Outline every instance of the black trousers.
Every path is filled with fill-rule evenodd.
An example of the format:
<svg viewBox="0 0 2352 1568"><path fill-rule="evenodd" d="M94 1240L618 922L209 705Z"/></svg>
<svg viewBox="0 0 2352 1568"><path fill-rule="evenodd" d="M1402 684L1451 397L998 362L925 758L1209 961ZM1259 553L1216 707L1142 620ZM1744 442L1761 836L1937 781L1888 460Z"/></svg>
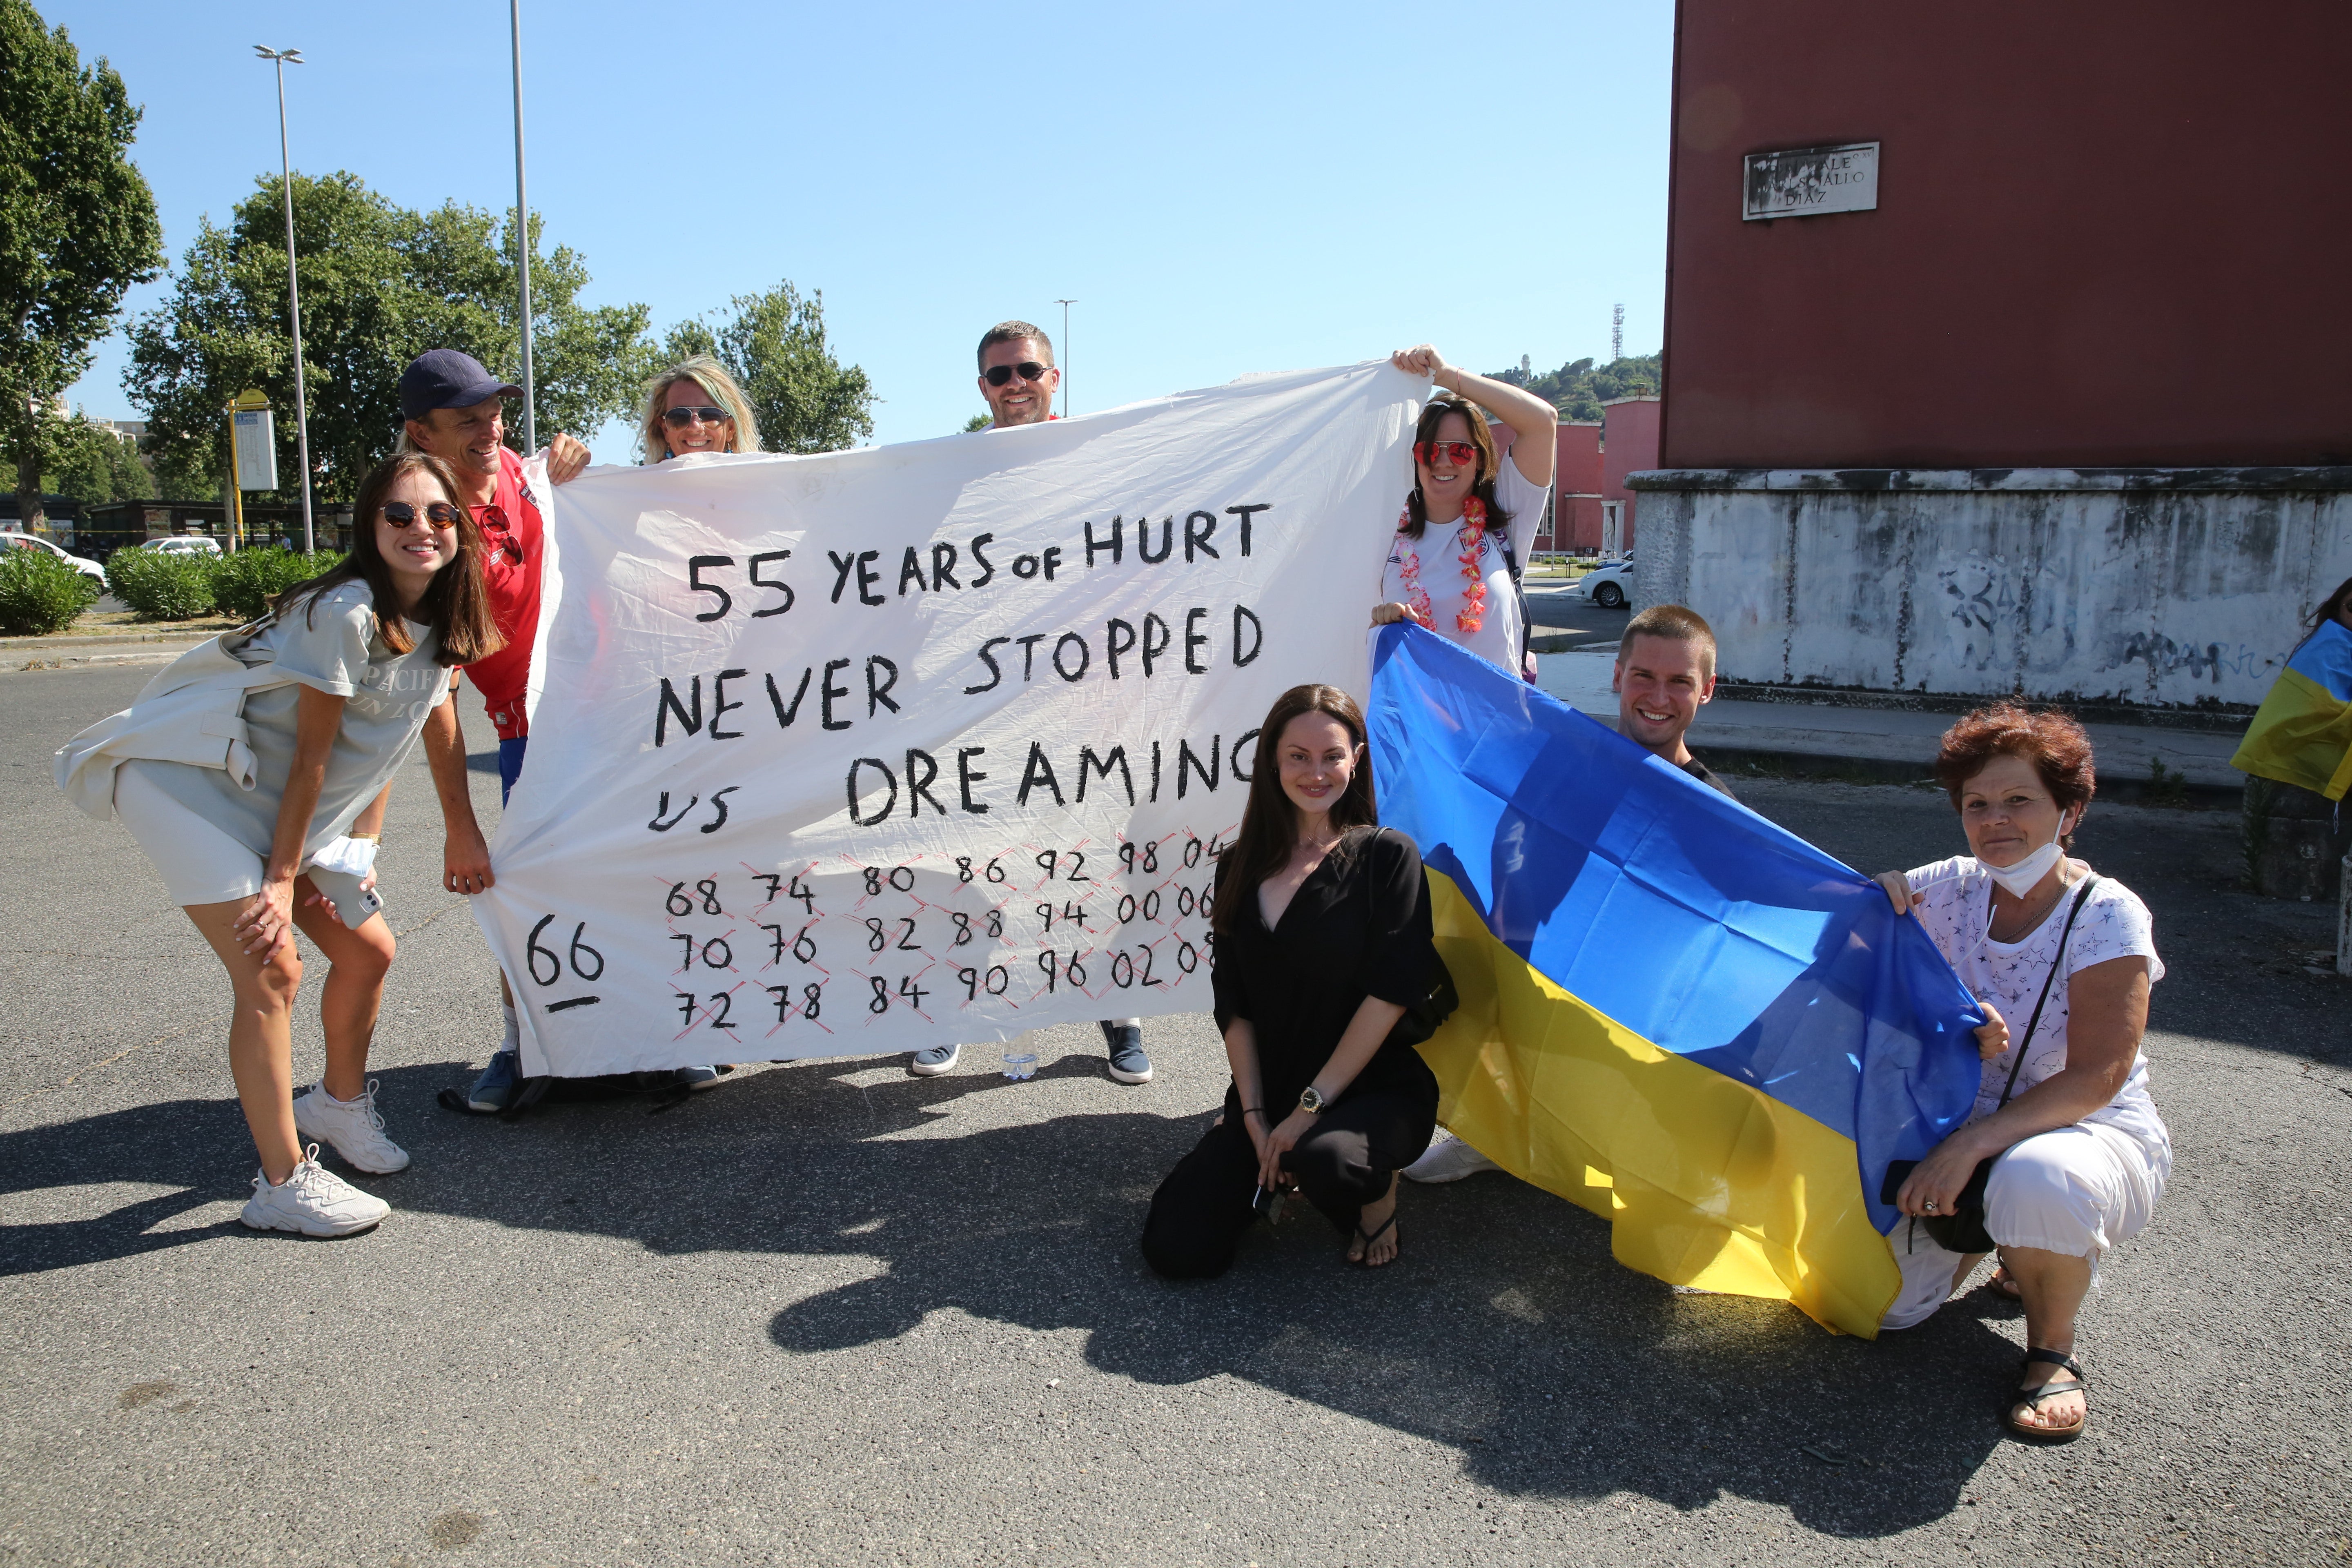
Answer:
<svg viewBox="0 0 2352 1568"><path fill-rule="evenodd" d="M1223 1122L1213 1126L1169 1174L1153 1195L1140 1243L1146 1260L1166 1278L1215 1278L1231 1266L1240 1237L1259 1216L1251 1201L1257 1186L1257 1156L1243 1121L1237 1094L1229 1089ZM1432 1095L1372 1088L1353 1088L1321 1114L1307 1135L1283 1157L1283 1168L1297 1177L1301 1194L1345 1236L1357 1226L1361 1207L1384 1196L1393 1173L1421 1156L1433 1138L1436 1106Z"/></svg>

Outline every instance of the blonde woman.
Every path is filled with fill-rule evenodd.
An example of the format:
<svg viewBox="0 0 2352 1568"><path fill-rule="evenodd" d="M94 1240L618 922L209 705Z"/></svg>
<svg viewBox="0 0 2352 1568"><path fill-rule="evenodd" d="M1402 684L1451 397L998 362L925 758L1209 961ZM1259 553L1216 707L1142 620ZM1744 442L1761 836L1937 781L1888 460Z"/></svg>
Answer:
<svg viewBox="0 0 2352 1568"><path fill-rule="evenodd" d="M761 450L756 420L747 398L725 367L712 356L698 353L677 363L650 380L640 423L639 441L646 463L658 463L678 457L703 452L754 452Z"/></svg>

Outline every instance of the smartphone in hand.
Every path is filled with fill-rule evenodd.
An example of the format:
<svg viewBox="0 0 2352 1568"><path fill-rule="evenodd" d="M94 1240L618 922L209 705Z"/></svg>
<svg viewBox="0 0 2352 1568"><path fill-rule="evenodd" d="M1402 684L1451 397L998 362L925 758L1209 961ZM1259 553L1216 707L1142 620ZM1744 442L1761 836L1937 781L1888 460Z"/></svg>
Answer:
<svg viewBox="0 0 2352 1568"><path fill-rule="evenodd" d="M357 929L383 908L383 900L373 887L363 887L363 879L345 872L332 871L312 867L306 873L321 894L333 904L339 919L347 929Z"/></svg>

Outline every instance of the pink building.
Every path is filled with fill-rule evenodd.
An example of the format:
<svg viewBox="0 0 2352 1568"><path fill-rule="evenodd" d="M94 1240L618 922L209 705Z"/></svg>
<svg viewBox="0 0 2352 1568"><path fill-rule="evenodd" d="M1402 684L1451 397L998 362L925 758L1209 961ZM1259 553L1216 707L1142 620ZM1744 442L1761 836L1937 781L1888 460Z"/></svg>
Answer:
<svg viewBox="0 0 2352 1568"><path fill-rule="evenodd" d="M1633 552L1635 539L1634 494L1625 485L1626 475L1657 468L1659 463L1662 404L1657 395L1636 395L1603 403L1601 509L1603 513L1602 536L1598 544L1605 552ZM1612 520L1616 537L1610 539Z"/></svg>
<svg viewBox="0 0 2352 1568"><path fill-rule="evenodd" d="M1603 469L1601 424L1561 424L1558 428L1552 518L1538 526L1532 549L1542 552L1598 550L1601 539ZM1508 456L1514 434L1505 426L1491 426L1499 455Z"/></svg>

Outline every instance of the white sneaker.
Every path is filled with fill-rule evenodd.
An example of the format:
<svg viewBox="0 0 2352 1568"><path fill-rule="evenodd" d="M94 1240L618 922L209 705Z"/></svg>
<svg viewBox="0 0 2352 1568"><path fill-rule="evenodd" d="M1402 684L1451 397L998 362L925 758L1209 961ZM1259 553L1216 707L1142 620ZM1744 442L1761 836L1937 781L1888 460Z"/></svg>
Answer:
<svg viewBox="0 0 2352 1568"><path fill-rule="evenodd" d="M319 1085L292 1101L292 1113L298 1131L305 1140L328 1144L347 1163L362 1172L376 1174L394 1173L408 1167L412 1157L385 1135L383 1120L374 1108L379 1080L369 1079L362 1095L348 1101L338 1100Z"/></svg>
<svg viewBox="0 0 2352 1568"><path fill-rule="evenodd" d="M255 1229L289 1231L313 1237L341 1237L374 1227L391 1213L385 1202L356 1188L328 1171L317 1162L318 1147L314 1142L306 1149L305 1157L283 1184L272 1185L262 1173L254 1179L255 1194L241 1211L242 1223Z"/></svg>
<svg viewBox="0 0 2352 1568"><path fill-rule="evenodd" d="M1462 1140L1444 1133L1441 1142L1434 1142L1421 1157L1404 1169L1402 1174L1416 1183L1432 1184L1454 1182L1482 1172L1499 1170L1500 1166Z"/></svg>

